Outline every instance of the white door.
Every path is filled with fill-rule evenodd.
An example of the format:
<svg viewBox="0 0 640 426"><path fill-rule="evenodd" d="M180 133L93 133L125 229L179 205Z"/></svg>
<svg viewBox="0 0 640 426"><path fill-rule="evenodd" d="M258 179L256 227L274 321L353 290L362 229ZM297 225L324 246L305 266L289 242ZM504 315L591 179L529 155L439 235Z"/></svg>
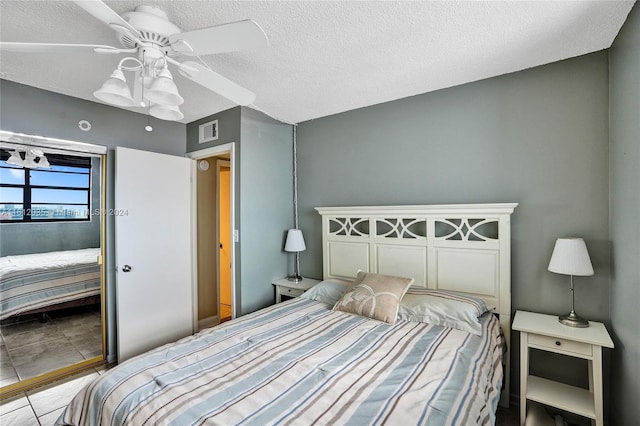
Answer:
<svg viewBox="0 0 640 426"><path fill-rule="evenodd" d="M117 147L115 162L115 226L117 275L116 285L118 362L123 361L147 350L191 334L193 330L193 292L191 251L192 221L191 206L191 159Z"/></svg>

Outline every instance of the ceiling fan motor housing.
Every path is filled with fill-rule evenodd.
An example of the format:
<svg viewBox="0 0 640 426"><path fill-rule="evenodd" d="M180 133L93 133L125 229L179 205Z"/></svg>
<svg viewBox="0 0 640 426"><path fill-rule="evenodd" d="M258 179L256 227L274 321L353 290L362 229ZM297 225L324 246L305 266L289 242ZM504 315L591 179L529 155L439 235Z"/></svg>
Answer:
<svg viewBox="0 0 640 426"><path fill-rule="evenodd" d="M166 47L170 45L169 36L183 31L180 28L168 20L166 13L160 9L150 6L143 5L136 7L135 11L123 13L121 17L140 32L142 41L150 43L159 47ZM127 48L134 48L139 47L136 42L127 33L118 33L118 37L121 44Z"/></svg>

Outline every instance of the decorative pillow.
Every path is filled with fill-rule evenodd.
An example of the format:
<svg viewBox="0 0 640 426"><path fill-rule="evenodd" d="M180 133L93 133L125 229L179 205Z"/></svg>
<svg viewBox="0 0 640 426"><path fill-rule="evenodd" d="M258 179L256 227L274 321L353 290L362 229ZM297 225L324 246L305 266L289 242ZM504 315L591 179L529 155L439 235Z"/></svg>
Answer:
<svg viewBox="0 0 640 426"><path fill-rule="evenodd" d="M333 310L362 316L385 322L391 324L395 323L398 313L399 305L400 301L405 294L410 285L414 282L414 278L406 278L389 276L359 271L354 283L342 296L334 306Z"/></svg>
<svg viewBox="0 0 640 426"><path fill-rule="evenodd" d="M422 289L410 289L402 299L398 314L398 319L444 326L468 332L477 335L481 335L481 326L478 318L489 310L483 300L475 297L447 291Z"/></svg>
<svg viewBox="0 0 640 426"><path fill-rule="evenodd" d="M336 279L331 279L322 281L303 293L300 297L329 304L333 306L353 283L353 282Z"/></svg>

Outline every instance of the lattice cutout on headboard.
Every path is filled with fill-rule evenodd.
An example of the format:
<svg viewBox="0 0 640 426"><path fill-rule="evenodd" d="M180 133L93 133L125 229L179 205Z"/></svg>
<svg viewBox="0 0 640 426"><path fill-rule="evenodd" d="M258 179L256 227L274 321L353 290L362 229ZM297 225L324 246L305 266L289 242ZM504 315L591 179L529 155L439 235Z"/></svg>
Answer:
<svg viewBox="0 0 640 426"><path fill-rule="evenodd" d="M379 237L405 239L425 239L427 235L426 219L404 218L386 218L384 219L375 219L375 235Z"/></svg>
<svg viewBox="0 0 640 426"><path fill-rule="evenodd" d="M498 240L498 221L494 219L477 219L465 218L463 219L439 219L435 221L435 238L442 240L473 241L479 241Z"/></svg>
<svg viewBox="0 0 640 426"><path fill-rule="evenodd" d="M346 236L369 236L369 218L355 218L350 217L344 218L336 218L329 218L329 233L333 235Z"/></svg>

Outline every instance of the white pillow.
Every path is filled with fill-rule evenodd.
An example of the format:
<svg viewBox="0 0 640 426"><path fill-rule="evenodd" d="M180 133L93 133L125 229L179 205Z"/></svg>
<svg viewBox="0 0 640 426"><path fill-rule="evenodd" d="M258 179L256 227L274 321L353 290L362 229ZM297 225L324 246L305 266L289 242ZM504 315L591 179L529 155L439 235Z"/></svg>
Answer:
<svg viewBox="0 0 640 426"><path fill-rule="evenodd" d="M350 288L353 283L349 281L341 280L334 278L322 281L303 293L300 297L329 304L333 306L339 300L346 290Z"/></svg>
<svg viewBox="0 0 640 426"><path fill-rule="evenodd" d="M444 326L468 332L475 335L481 335L481 326L478 318L488 310L484 301L478 298L446 291L421 289L410 289L402 299L398 314L398 319Z"/></svg>

